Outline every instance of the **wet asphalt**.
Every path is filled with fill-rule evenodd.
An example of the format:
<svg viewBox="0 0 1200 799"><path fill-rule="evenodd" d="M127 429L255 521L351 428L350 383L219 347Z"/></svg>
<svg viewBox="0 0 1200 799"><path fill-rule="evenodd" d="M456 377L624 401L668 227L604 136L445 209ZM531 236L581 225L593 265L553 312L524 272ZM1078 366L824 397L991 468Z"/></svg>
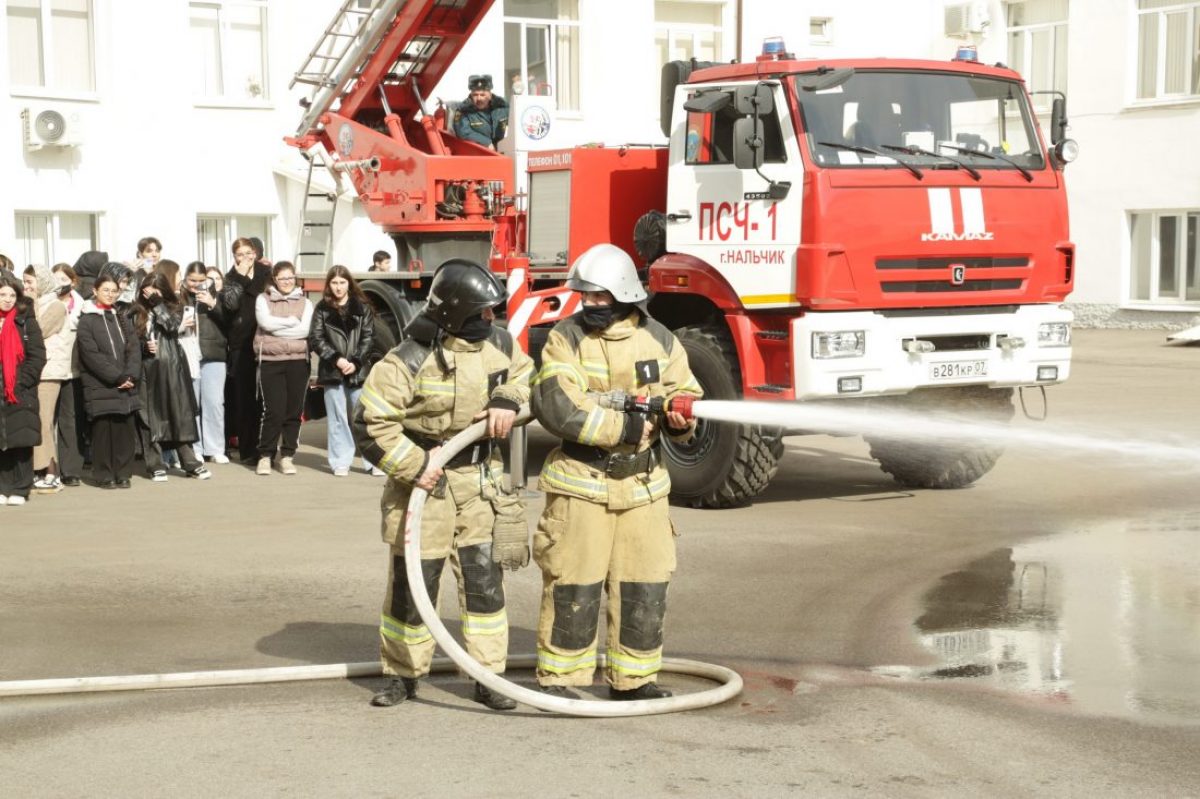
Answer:
<svg viewBox="0 0 1200 799"><path fill-rule="evenodd" d="M125 693L0 699L0 766L5 794L16 796L396 796L610 796L617 792L651 796L1200 795L1200 470L1138 456L1105 458L1028 447L1006 453L994 471L971 489L945 492L903 490L877 469L859 438L790 437L779 477L753 507L724 511L674 510L680 565L670 593L666 654L733 666L747 681L743 696L720 707L669 716L600 721L552 717L526 708L500 715L472 703L469 682L454 675L434 676L410 705L382 711L366 704L379 679ZM165 486L138 479L129 493L79 488L0 512L0 680L372 661L386 562L378 534L379 481L361 473L334 479L321 461L322 426L306 427L298 475L260 478L241 466L218 466L207 484L174 477ZM1079 331L1071 382L1050 390L1047 429L1064 426L1117 440L1200 442L1200 348L1164 347L1161 332ZM532 652L540 577L532 567L508 579L513 652ZM682 692L699 688L697 681L666 675L662 682ZM443 591L443 617L454 618L454 596ZM534 431L534 459L550 439Z"/></svg>

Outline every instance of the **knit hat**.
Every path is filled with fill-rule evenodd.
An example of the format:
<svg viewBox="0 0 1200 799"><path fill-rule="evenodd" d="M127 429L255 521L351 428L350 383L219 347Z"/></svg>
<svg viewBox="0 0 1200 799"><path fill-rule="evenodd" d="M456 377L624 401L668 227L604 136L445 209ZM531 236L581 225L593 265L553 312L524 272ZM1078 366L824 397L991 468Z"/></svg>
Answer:
<svg viewBox="0 0 1200 799"><path fill-rule="evenodd" d="M50 268L43 264L34 264L32 267L36 281L39 296L43 296L54 293L57 287L56 281Z"/></svg>

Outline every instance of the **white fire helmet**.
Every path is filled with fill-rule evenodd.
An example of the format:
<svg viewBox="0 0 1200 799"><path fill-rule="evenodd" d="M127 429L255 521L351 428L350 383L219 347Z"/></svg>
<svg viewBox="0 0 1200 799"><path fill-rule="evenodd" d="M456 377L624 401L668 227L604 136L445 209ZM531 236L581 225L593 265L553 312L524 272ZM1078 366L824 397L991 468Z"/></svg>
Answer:
<svg viewBox="0 0 1200 799"><path fill-rule="evenodd" d="M635 304L646 300L648 296L639 278L635 264L629 255L617 246L607 243L601 243L593 246L580 255L573 263L565 285L572 290L584 292L608 291L619 303Z"/></svg>

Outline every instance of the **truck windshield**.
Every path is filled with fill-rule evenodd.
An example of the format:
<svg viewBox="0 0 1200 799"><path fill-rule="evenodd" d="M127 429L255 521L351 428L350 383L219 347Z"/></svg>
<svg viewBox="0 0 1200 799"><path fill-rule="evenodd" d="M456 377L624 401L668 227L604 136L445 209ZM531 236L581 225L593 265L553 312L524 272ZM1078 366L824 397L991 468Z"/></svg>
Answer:
<svg viewBox="0 0 1200 799"><path fill-rule="evenodd" d="M830 168L908 168L894 157L898 152L908 165L926 169L959 169L951 158L967 164L974 170L1040 170L1045 164L1026 96L1019 82L951 73L886 71L856 71L848 80L830 89L809 92L803 88L803 77L797 80L796 92L810 152L819 165ZM871 154L871 150L890 154L884 157Z"/></svg>

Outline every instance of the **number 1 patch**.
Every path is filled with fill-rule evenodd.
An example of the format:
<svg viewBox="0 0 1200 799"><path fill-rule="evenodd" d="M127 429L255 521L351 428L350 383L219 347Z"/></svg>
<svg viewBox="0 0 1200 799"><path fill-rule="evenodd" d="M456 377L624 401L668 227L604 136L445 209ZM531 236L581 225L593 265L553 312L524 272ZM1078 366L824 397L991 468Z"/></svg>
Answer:
<svg viewBox="0 0 1200 799"><path fill-rule="evenodd" d="M638 387L659 382L660 377L658 360L643 360L635 363L635 372Z"/></svg>

